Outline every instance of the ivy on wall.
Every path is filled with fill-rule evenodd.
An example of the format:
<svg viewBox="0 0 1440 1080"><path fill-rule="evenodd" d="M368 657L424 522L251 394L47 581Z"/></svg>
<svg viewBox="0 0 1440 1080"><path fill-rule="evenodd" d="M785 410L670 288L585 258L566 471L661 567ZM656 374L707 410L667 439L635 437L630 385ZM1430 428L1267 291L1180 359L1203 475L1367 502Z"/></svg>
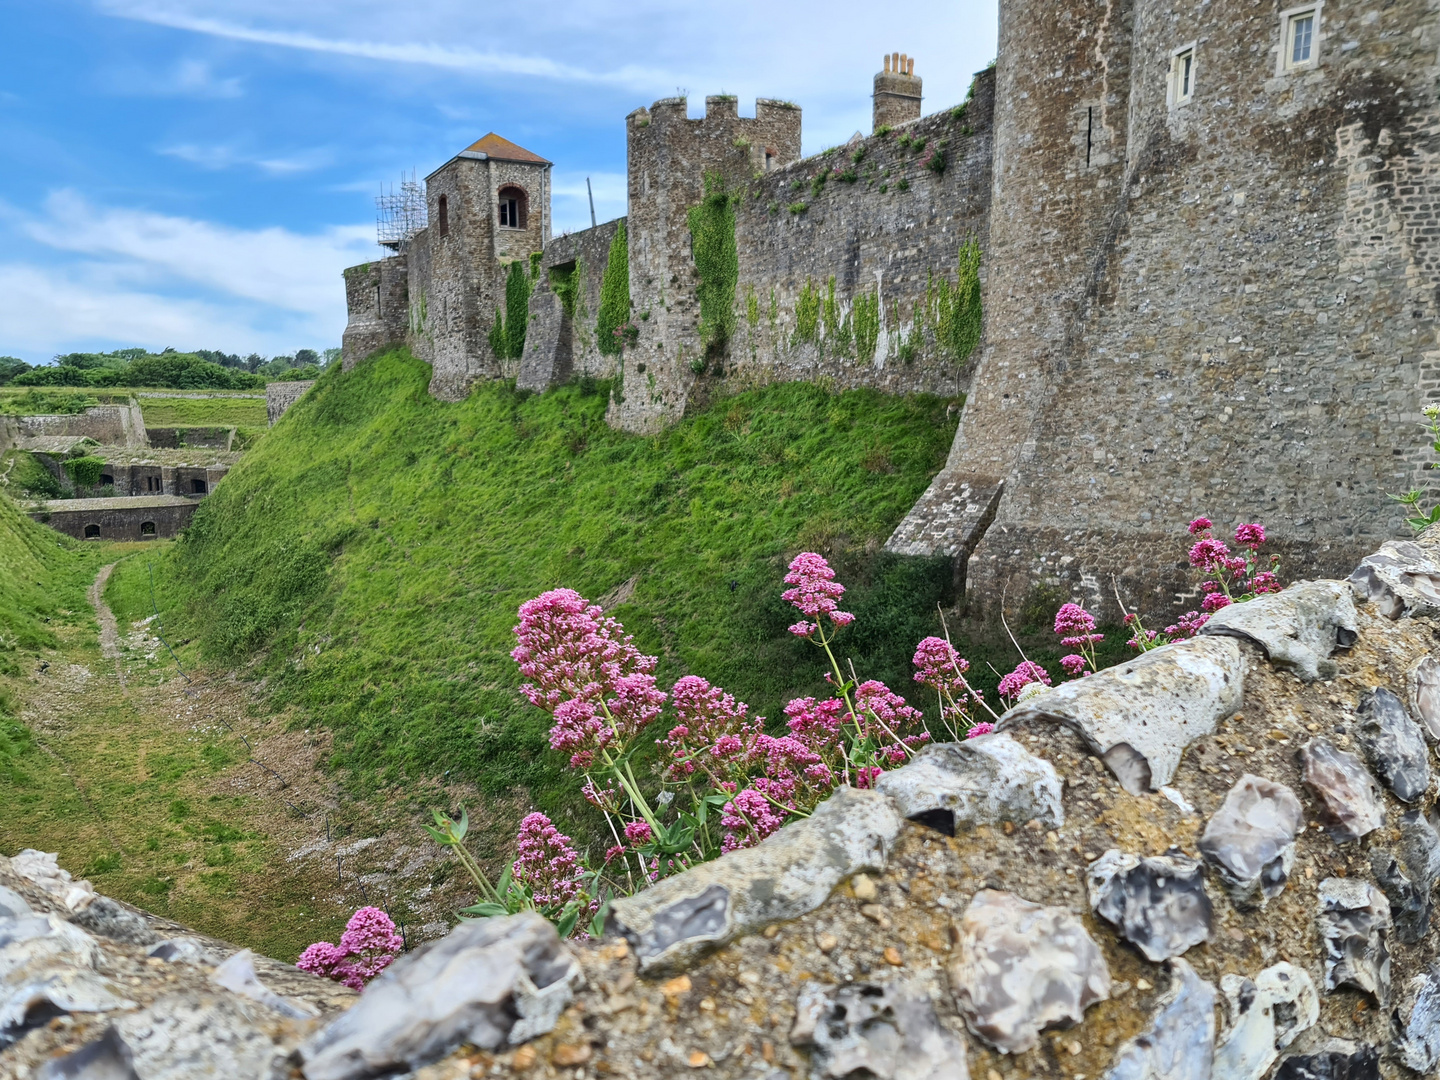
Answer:
<svg viewBox="0 0 1440 1080"><path fill-rule="evenodd" d="M582 279L581 261L578 257L573 266L566 268L552 268L549 272L549 283L552 291L559 300L564 314L573 320L575 316L579 286Z"/></svg>
<svg viewBox="0 0 1440 1080"><path fill-rule="evenodd" d="M105 463L101 458L87 455L68 459L63 463L63 467L75 487L92 488L100 482Z"/></svg>
<svg viewBox="0 0 1440 1080"><path fill-rule="evenodd" d="M878 289L872 292L859 294L855 298L852 311L855 343L858 358L863 361L872 361L876 350L880 326L880 303Z"/></svg>
<svg viewBox="0 0 1440 1080"><path fill-rule="evenodd" d="M692 240L693 257L699 274L697 291L700 309L700 334L702 347L708 352L718 349L734 334L736 320L735 297L739 274L738 252L736 242L734 205L736 197L727 191L723 177L713 171L705 176L705 195L702 202L688 211L687 217Z"/></svg>
<svg viewBox="0 0 1440 1080"><path fill-rule="evenodd" d="M621 220L610 246L606 268L602 277L597 325L597 347L603 355L620 355L624 345L616 332L628 324L631 307L628 268L628 243L625 222Z"/></svg>
<svg viewBox="0 0 1440 1080"><path fill-rule="evenodd" d="M796 342L808 342L812 343L816 341L820 310L820 298L812 280L807 277L796 302L796 325L795 338Z"/></svg>
<svg viewBox="0 0 1440 1080"><path fill-rule="evenodd" d="M510 263L506 281L506 298L504 311L497 309L495 321L489 333L489 345L498 360L518 360L522 356L527 332L529 300L539 271L540 253L532 253L528 263L518 259Z"/></svg>
<svg viewBox="0 0 1440 1080"><path fill-rule="evenodd" d="M956 283L952 287L947 276L932 278L930 304L934 314L936 343L940 348L954 357L957 363L964 364L980 340L982 321L981 289L978 275L981 253L978 243L972 236L959 247Z"/></svg>

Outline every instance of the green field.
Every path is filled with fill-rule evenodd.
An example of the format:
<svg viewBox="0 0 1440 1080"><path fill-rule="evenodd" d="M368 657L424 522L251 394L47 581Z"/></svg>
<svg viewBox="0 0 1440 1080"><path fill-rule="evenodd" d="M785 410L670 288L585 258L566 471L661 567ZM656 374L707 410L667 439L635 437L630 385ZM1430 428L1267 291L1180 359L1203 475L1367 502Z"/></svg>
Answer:
<svg viewBox="0 0 1440 1080"><path fill-rule="evenodd" d="M240 665L269 681L274 708L290 705L336 734L336 760L360 789L424 776L461 778L497 795L520 788L551 810L577 810L573 778L546 745L547 718L518 696L510 633L518 603L545 589L566 584L595 599L626 585L634 594L613 608L643 647L662 656L662 681L693 671L722 684L774 719L789 696L821 690L819 653L785 632L793 613L779 598L786 561L803 548L825 551L839 566L858 620L843 643L860 670L906 689L915 641L938 628L937 602L950 599L949 561L891 558L878 548L944 461L955 427L944 398L894 398L866 390L834 394L809 383L780 385L727 398L654 438L626 435L605 426L606 388L574 386L533 397L485 383L461 403L437 402L426 393L430 368L403 352L391 352L347 372L332 369L202 505L185 539L154 564L160 601L175 632L204 663ZM148 613L148 584L133 563L120 566L108 594L122 621Z"/></svg>
<svg viewBox="0 0 1440 1080"><path fill-rule="evenodd" d="M257 398L188 396L184 397L142 397L138 398L147 426L157 427L172 426L232 426L262 430L268 425L266 403L263 397Z"/></svg>

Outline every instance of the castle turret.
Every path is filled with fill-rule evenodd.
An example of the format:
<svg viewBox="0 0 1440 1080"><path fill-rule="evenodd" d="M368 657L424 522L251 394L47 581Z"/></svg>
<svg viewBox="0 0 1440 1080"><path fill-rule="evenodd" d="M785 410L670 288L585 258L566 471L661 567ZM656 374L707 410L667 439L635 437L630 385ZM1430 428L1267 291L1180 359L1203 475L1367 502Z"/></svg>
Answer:
<svg viewBox="0 0 1440 1080"><path fill-rule="evenodd" d="M922 80L914 74L914 59L897 52L884 56L883 70L874 76L873 109L873 129L898 126L921 117Z"/></svg>

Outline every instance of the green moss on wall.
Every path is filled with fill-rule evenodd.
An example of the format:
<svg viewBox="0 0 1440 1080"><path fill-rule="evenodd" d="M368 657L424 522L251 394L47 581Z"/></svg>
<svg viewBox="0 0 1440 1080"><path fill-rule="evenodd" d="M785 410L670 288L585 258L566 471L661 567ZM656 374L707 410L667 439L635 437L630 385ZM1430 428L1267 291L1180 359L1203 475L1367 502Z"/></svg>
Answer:
<svg viewBox="0 0 1440 1080"><path fill-rule="evenodd" d="M621 220L610 246L607 263L601 282L600 301L596 332L599 351L606 355L619 355L624 348L616 332L628 323L631 307L628 273L628 243L625 222Z"/></svg>
<svg viewBox="0 0 1440 1080"><path fill-rule="evenodd" d="M735 298L739 269L735 232L734 198L727 190L723 178L716 172L705 176L705 196L702 202L688 211L688 223L692 239L693 256L700 277L697 291L700 308L700 332L702 347L708 352L721 348L733 335L736 321Z"/></svg>

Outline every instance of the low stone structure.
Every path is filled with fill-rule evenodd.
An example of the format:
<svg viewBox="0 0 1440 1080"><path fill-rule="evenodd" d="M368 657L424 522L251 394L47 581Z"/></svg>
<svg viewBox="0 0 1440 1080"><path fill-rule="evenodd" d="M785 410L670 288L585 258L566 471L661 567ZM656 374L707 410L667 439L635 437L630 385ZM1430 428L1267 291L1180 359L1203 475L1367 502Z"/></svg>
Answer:
<svg viewBox="0 0 1440 1080"><path fill-rule="evenodd" d="M30 517L76 539L128 541L168 538L178 535L188 524L198 504L198 499L171 494L136 496L53 500L38 505L28 511Z"/></svg>
<svg viewBox="0 0 1440 1080"><path fill-rule="evenodd" d="M357 999L261 958L226 956L234 947L161 941L184 930L103 898L31 851L0 866L0 1077L303 1077L309 1080L630 1077L647 1080L694 1074L744 1078L1231 1080L1432 1076L1440 1066L1440 980L1432 896L1440 875L1440 822L1433 757L1440 742L1434 650L1440 626L1440 529L1416 543L1386 546L1345 582L1300 583L1262 602L1238 606L1210 633L1034 696L1002 717L996 734L926 749L871 790L841 789L806 821L614 903L605 940L564 943L532 912L467 924L399 959Z"/></svg>
<svg viewBox="0 0 1440 1080"><path fill-rule="evenodd" d="M315 380L301 380L297 381L271 382L266 384L266 399L268 423L273 427L289 408L314 385Z"/></svg>

